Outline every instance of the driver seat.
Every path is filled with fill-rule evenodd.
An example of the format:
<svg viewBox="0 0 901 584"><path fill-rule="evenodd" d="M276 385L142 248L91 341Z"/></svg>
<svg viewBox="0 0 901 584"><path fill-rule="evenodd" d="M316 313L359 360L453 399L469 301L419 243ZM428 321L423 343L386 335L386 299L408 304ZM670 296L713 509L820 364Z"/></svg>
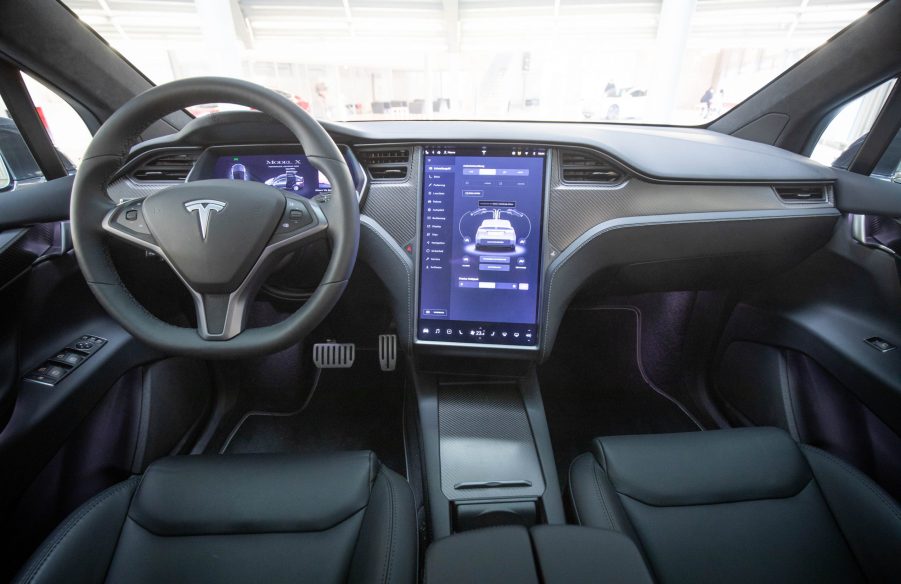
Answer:
<svg viewBox="0 0 901 584"><path fill-rule="evenodd" d="M324 455L225 455L168 457L154 463L144 473L109 488L81 506L49 536L21 571L15 582L39 583L48 582L90 583L109 582L350 582L413 583L417 572L417 530L412 492L403 478L381 465L371 452L350 452Z"/></svg>

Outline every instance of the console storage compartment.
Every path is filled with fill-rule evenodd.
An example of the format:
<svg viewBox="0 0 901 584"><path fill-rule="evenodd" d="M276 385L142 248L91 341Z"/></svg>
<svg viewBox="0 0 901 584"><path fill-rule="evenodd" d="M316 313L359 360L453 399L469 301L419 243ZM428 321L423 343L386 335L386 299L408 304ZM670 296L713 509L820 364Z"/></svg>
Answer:
<svg viewBox="0 0 901 584"><path fill-rule="evenodd" d="M533 369L525 377L445 376L421 373L415 375L424 468L433 536L437 539L458 532L484 527L507 525L531 526L542 523L565 523L562 503L545 416Z"/></svg>
<svg viewBox="0 0 901 584"><path fill-rule="evenodd" d="M425 581L431 584L503 583L538 584L617 582L636 584L651 583L653 580L638 548L628 536L616 531L565 525L540 525L530 529L520 526L510 526L476 530L454 535L434 543L427 550L425 566Z"/></svg>

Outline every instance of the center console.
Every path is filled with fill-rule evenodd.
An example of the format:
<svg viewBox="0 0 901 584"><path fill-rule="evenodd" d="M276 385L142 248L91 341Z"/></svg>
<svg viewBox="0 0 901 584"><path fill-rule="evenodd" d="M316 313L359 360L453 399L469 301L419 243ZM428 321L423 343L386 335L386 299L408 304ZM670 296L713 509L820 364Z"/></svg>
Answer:
<svg viewBox="0 0 901 584"><path fill-rule="evenodd" d="M544 411L533 364L539 349L545 213L550 151L544 146L503 144L422 145L419 159L421 183L415 264L416 274L414 354L416 358L414 375L431 527L436 538L485 526L563 523L565 519Z"/></svg>

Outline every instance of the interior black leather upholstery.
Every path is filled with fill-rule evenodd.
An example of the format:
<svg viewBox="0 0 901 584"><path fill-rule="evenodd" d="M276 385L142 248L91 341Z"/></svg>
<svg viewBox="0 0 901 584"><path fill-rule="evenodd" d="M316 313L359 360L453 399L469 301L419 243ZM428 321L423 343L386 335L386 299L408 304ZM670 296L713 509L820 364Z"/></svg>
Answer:
<svg viewBox="0 0 901 584"><path fill-rule="evenodd" d="M591 584L599 582L610 584L650 584L652 580L640 553L630 539L615 531L563 525L540 525L527 529L521 526L510 526L487 528L462 533L437 541L428 549L425 566L425 584L508 584Z"/></svg>
<svg viewBox="0 0 901 584"><path fill-rule="evenodd" d="M901 565L901 508L884 491L855 469L819 449L796 444L784 431L773 428L749 428L677 434L596 438L592 452L578 457L571 466L569 480L571 499L579 524L622 531L634 537L659 582L820 582L895 581Z"/></svg>
<svg viewBox="0 0 901 584"><path fill-rule="evenodd" d="M19 574L17 582L64 582L77 583L112 582L340 582L415 583L417 571L417 531L412 493L405 480L380 464L371 452L349 452L325 456L261 455L191 456L166 458L151 465L145 474L111 487L79 508L49 537Z"/></svg>

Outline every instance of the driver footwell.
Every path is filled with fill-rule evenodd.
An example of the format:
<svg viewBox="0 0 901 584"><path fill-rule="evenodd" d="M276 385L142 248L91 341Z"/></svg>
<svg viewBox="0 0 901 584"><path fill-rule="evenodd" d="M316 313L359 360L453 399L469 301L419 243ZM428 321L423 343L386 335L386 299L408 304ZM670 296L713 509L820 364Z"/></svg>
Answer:
<svg viewBox="0 0 901 584"><path fill-rule="evenodd" d="M285 387L285 393L294 397L290 400L283 399L277 408L271 407L273 399L242 400L243 412L214 448L219 453L278 453L282 452L321 453L352 450L372 450L383 464L402 475L406 474L403 440L403 409L404 377L401 372L381 372L375 350L357 347L357 361L351 369L323 369L310 372L301 391ZM249 388L242 388L242 393L248 393ZM266 373L257 372L257 379Z"/></svg>

